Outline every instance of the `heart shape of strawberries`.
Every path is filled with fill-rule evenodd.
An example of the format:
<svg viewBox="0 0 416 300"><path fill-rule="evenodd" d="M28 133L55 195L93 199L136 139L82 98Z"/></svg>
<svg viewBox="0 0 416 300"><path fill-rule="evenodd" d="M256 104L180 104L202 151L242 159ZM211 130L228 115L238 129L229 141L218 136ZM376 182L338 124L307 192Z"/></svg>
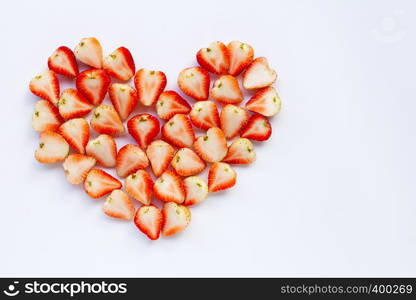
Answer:
<svg viewBox="0 0 416 300"><path fill-rule="evenodd" d="M127 48L121 46L104 58L101 45L96 38L83 38L73 50L65 46L58 47L48 59L48 69L35 76L30 82L30 91L41 99L36 102L32 120L32 127L40 133L39 143L35 153L36 160L43 164L62 163L66 178L70 184L83 184L85 192L92 198L107 197L103 205L103 212L111 217L134 221L137 228L153 240L158 239L161 233L165 236L174 235L187 227L191 219L190 207L205 200L208 194L232 188L236 183L236 172L231 165L252 163L257 159L252 141L261 142L270 139L272 130L269 118L280 112L281 102L275 88L271 86L278 78L265 57L254 58L254 50L250 45L237 41L230 42L227 46L220 42L214 42L197 52L196 58L200 66L186 68L179 73L178 86L184 95L194 100L193 104L175 91L165 91L167 80L163 72L143 68L137 71L133 57ZM61 92L58 75L74 79L75 86ZM118 149L115 138L128 133L132 138L131 143ZM241 107L244 98L238 78L241 73L242 85L246 90L255 90L253 96ZM131 114L138 105L154 109L149 113ZM198 176L207 166L209 170L207 181ZM115 168L116 175L112 175L101 168ZM163 202L162 209L151 203L157 199ZM196 137L194 127L205 133ZM136 209L132 199L136 200L142 205ZM211 72L217 76L211 86ZM103 104L108 92L110 102ZM88 66L80 73L79 66ZM134 87L127 82L133 78ZM124 191L120 179L124 179Z"/></svg>

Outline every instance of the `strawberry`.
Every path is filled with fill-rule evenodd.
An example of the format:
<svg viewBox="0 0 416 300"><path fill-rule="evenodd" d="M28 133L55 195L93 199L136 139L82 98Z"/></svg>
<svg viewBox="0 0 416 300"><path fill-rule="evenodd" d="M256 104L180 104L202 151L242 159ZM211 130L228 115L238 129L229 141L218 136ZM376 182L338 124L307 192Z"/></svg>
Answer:
<svg viewBox="0 0 416 300"><path fill-rule="evenodd" d="M227 48L230 59L230 64L228 73L233 76L237 76L253 61L254 55L254 51L252 47L248 44L237 41L233 41L228 44Z"/></svg>
<svg viewBox="0 0 416 300"><path fill-rule="evenodd" d="M223 75L218 78L214 83L211 89L211 94L212 98L223 104L236 104L240 103L243 99L243 95L238 84L238 80L234 77L230 75Z"/></svg>
<svg viewBox="0 0 416 300"><path fill-rule="evenodd" d="M204 161L192 150L188 148L180 148L176 153L172 160L171 164L176 173L182 176L189 176L197 174L203 171L206 165Z"/></svg>
<svg viewBox="0 0 416 300"><path fill-rule="evenodd" d="M145 113L143 114L139 114L133 117L128 121L127 125L129 134L135 139L138 144L142 149L146 149L147 145L159 134L160 128L159 120L155 117L149 114Z"/></svg>
<svg viewBox="0 0 416 300"><path fill-rule="evenodd" d="M49 69L54 71L55 73L70 77L76 77L78 74L78 67L75 56L71 49L65 46L61 46L54 51L52 55L48 59L48 65Z"/></svg>
<svg viewBox="0 0 416 300"><path fill-rule="evenodd" d="M109 89L109 93L110 99L115 109L123 121L126 120L137 104L138 101L137 94L133 87L127 84L113 83Z"/></svg>
<svg viewBox="0 0 416 300"><path fill-rule="evenodd" d="M131 144L127 144L120 149L117 155L116 172L119 177L125 177L132 173L136 172L137 170L146 168L149 164L148 158L143 150L139 147Z"/></svg>
<svg viewBox="0 0 416 300"><path fill-rule="evenodd" d="M188 207L174 203L175 202L169 202L164 204L162 211L163 217L163 223L162 232L164 236L171 236L179 232L184 230L188 225L191 219L191 213Z"/></svg>
<svg viewBox="0 0 416 300"><path fill-rule="evenodd" d="M60 89L59 81L54 71L50 70L45 70L37 75L30 81L29 88L32 93L37 96L41 98L49 101L55 105L58 101L59 97Z"/></svg>
<svg viewBox="0 0 416 300"><path fill-rule="evenodd" d="M252 62L248 67L243 75L243 84L244 88L248 90L257 89L269 86L275 82L277 78L277 73L272 69L270 67L266 58L260 57L252 61Z"/></svg>
<svg viewBox="0 0 416 300"><path fill-rule="evenodd" d="M146 106L150 106L154 104L157 100L160 94L162 93L166 86L167 80L165 74L161 71L157 71L145 69L140 69L135 75L134 79L134 83L137 91L138 97L141 103Z"/></svg>
<svg viewBox="0 0 416 300"><path fill-rule="evenodd" d="M163 220L162 212L154 205L143 205L137 210L134 218L134 222L138 229L148 236L148 238L152 240L156 240L159 238L162 226Z"/></svg>
<svg viewBox="0 0 416 300"><path fill-rule="evenodd" d="M62 124L59 128L60 133L74 150L81 154L85 154L85 148L88 142L89 138L89 126L87 121L83 118L73 119L69 120Z"/></svg>
<svg viewBox="0 0 416 300"><path fill-rule="evenodd" d="M208 72L200 67L190 67L192 68L187 68L181 71L178 78L178 85L182 92L198 101L203 100L207 100L209 95L209 91L210 79Z"/></svg>
<svg viewBox="0 0 416 300"><path fill-rule="evenodd" d="M38 100L35 105L35 110L32 116L32 126L35 130L40 132L45 131L53 131L57 129L63 121L61 117L57 108L53 104L46 100Z"/></svg>
<svg viewBox="0 0 416 300"><path fill-rule="evenodd" d="M204 48L200 49L197 53L196 58L199 64L206 70L213 73L218 74L226 74L228 70L229 66L229 57L228 53L227 48L222 42L217 41L211 43L208 48Z"/></svg>
<svg viewBox="0 0 416 300"><path fill-rule="evenodd" d="M100 69L102 66L102 62L103 58L102 49L101 45L97 39L93 37L83 38L77 45L74 50L75 57L81 62L94 68Z"/></svg>
<svg viewBox="0 0 416 300"><path fill-rule="evenodd" d="M221 128L223 131L226 138L230 139L238 135L242 129L247 123L250 117L249 113L245 109L241 107L229 104L224 106L220 114Z"/></svg>
<svg viewBox="0 0 416 300"><path fill-rule="evenodd" d="M114 139L111 135L102 134L94 139L89 141L86 147L86 153L96 159L98 163L104 167L111 168L116 166L117 147Z"/></svg>
<svg viewBox="0 0 416 300"><path fill-rule="evenodd" d="M221 162L215 162L211 167L209 171L208 180L208 184L209 192L215 192L223 190L230 188L234 186L236 182L236 172L231 168L229 164Z"/></svg>
<svg viewBox="0 0 416 300"><path fill-rule="evenodd" d="M223 133L222 130L216 127L213 127L208 130L206 135L198 137L195 142L194 145L195 152L204 160L208 162L214 162L221 161L226 155L228 150L227 146L227 142Z"/></svg>
<svg viewBox="0 0 416 300"><path fill-rule="evenodd" d="M102 103L109 87L111 80L107 73L101 69L90 69L80 73L76 79L76 87L79 91L88 101L94 105L98 105Z"/></svg>
<svg viewBox="0 0 416 300"><path fill-rule="evenodd" d="M154 140L147 148L146 153L151 165L153 172L156 177L160 176L169 166L174 155L174 148L169 144L162 140Z"/></svg>
<svg viewBox="0 0 416 300"><path fill-rule="evenodd" d="M143 204L147 205L151 203L151 200L153 192L153 181L149 174L144 170L139 170L134 173L130 174L125 180L125 188L127 193L132 197Z"/></svg>
<svg viewBox="0 0 416 300"><path fill-rule="evenodd" d="M193 125L198 128L205 130L207 130L212 127L220 127L220 122L219 115L217 107L215 103L211 101L197 101L193 106L191 111L189 115Z"/></svg>
<svg viewBox="0 0 416 300"><path fill-rule="evenodd" d="M174 91L166 91L161 93L157 101L156 106L157 113L160 118L164 120L168 120L176 114L188 114L191 110L190 106L179 94Z"/></svg>
<svg viewBox="0 0 416 300"><path fill-rule="evenodd" d="M86 178L84 182L84 189L88 195L94 198L99 198L109 193L114 190L122 188L121 182L109 174L99 169L91 169L88 173Z"/></svg>
<svg viewBox="0 0 416 300"><path fill-rule="evenodd" d="M170 202L170 201L178 203L182 203L185 198L185 192L184 188L183 183L180 177L172 171L167 170L154 182L154 195L159 199L165 202Z"/></svg>
<svg viewBox="0 0 416 300"><path fill-rule="evenodd" d="M93 105L84 98L81 93L74 89L65 89L62 93L59 99L58 106L59 112L61 116L65 119L69 119L82 117L86 115L93 109Z"/></svg>
<svg viewBox="0 0 416 300"><path fill-rule="evenodd" d="M64 160L63 166L66 178L70 184L79 184L83 183L86 177L88 172L93 168L96 162L95 158L86 155L78 154L71 154Z"/></svg>
<svg viewBox="0 0 416 300"><path fill-rule="evenodd" d="M92 128L99 133L104 134L114 135L124 133L125 129L119 116L113 106L102 104L94 109L92 117L90 121Z"/></svg>
<svg viewBox="0 0 416 300"><path fill-rule="evenodd" d="M163 125L162 130L162 135L165 140L171 144L178 147L191 147L195 139L195 135L190 121L185 114L176 114L168 121Z"/></svg>
<svg viewBox="0 0 416 300"><path fill-rule="evenodd" d="M55 132L49 131L45 131L40 134L40 138L39 145L35 152L35 157L38 162L48 164L59 162L64 160L68 156L69 152L69 145L61 135Z"/></svg>
<svg viewBox="0 0 416 300"><path fill-rule="evenodd" d="M249 139L243 138L238 138L233 141L228 150L227 156L222 161L231 164L250 164L254 162L256 158L256 156L253 145Z"/></svg>
<svg viewBox="0 0 416 300"><path fill-rule="evenodd" d="M252 116L251 117L243 130L241 134L241 137L257 141L264 141L269 139L272 133L272 128L270 123L268 119L260 114L256 114Z"/></svg>
<svg viewBox="0 0 416 300"><path fill-rule="evenodd" d="M258 91L246 104L246 108L251 111L256 112L265 116L270 117L276 115L280 111L281 107L281 101L279 96L276 91L273 87L268 87Z"/></svg>
<svg viewBox="0 0 416 300"><path fill-rule="evenodd" d="M204 180L197 176L192 176L185 179L183 180L184 184L186 193L186 197L184 202L183 205L188 206L190 206L199 203L203 201L207 198L208 194L208 186L206 182Z"/></svg>
<svg viewBox="0 0 416 300"><path fill-rule="evenodd" d="M120 47L103 59L103 69L111 76L117 79L124 81L128 81L134 76L135 72L135 64L132 56L130 52L126 47Z"/></svg>
<svg viewBox="0 0 416 300"><path fill-rule="evenodd" d="M126 193L119 189L117 189L112 191L110 195L107 197L103 206L103 210L105 214L111 217L117 218L125 220L130 220L134 217L135 210L134 206L131 200Z"/></svg>

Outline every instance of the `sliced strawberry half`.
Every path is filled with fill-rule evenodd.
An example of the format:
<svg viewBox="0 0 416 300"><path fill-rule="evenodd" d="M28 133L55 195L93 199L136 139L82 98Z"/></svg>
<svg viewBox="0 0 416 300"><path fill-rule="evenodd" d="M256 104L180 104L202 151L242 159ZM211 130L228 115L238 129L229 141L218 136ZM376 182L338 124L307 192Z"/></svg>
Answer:
<svg viewBox="0 0 416 300"><path fill-rule="evenodd" d="M81 62L94 68L100 69L102 66L103 55L102 51L102 47L98 40L92 36L88 38L83 38L76 46L74 50L75 57Z"/></svg>
<svg viewBox="0 0 416 300"><path fill-rule="evenodd" d="M249 90L263 88L269 86L275 82L277 78L277 72L270 67L266 58L260 57L254 60L248 67L243 75L243 85L245 89Z"/></svg>
<svg viewBox="0 0 416 300"><path fill-rule="evenodd" d="M227 48L230 60L230 64L228 73L233 76L237 76L244 70L248 67L253 60L254 56L254 51L252 47L248 44L237 41L233 41L228 44Z"/></svg>
<svg viewBox="0 0 416 300"><path fill-rule="evenodd" d="M103 59L103 69L111 76L117 79L124 81L130 80L134 76L135 72L135 64L132 56L130 52L126 47L120 47Z"/></svg>
<svg viewBox="0 0 416 300"><path fill-rule="evenodd" d="M109 105L101 104L94 109L92 117L90 121L92 128L99 133L104 134L115 135L119 134L124 133L125 129L119 116L113 106Z"/></svg>
<svg viewBox="0 0 416 300"><path fill-rule="evenodd" d="M65 76L72 77L76 77L78 74L78 67L75 56L71 49L65 46L61 46L54 51L52 55L48 59L48 65L49 69L54 71L54 72Z"/></svg>
<svg viewBox="0 0 416 300"><path fill-rule="evenodd" d="M166 142L162 140L154 140L147 148L146 153L151 165L153 172L156 177L160 176L169 166L174 155L174 149L171 145Z"/></svg>
<svg viewBox="0 0 416 300"><path fill-rule="evenodd" d="M229 56L227 48L222 42L217 41L212 43L206 48L200 49L197 53L196 58L199 64L206 70L213 73L218 74L226 74L229 68Z"/></svg>
<svg viewBox="0 0 416 300"><path fill-rule="evenodd" d="M72 148L77 152L81 154L85 154L85 148L89 140L89 126L87 121L83 118L72 119L67 121L60 126L59 129L60 134L61 134Z"/></svg>
<svg viewBox="0 0 416 300"><path fill-rule="evenodd" d="M111 217L126 220L130 220L133 218L135 210L134 206L131 200L126 193L119 189L112 191L110 195L107 197L105 202L103 206L103 210L105 214Z"/></svg>
<svg viewBox="0 0 416 300"><path fill-rule="evenodd" d="M46 100L40 100L36 102L34 112L32 116L32 126L35 130L40 132L47 131L54 131L62 124L63 120L59 113L58 109L50 102Z"/></svg>
<svg viewBox="0 0 416 300"><path fill-rule="evenodd" d="M111 81L110 77L108 75L104 70L100 69L90 69L80 73L76 79L76 87L81 94L91 103L94 105L98 105L102 103L104 99Z"/></svg>
<svg viewBox="0 0 416 300"><path fill-rule="evenodd" d="M260 114L256 114L252 116L251 117L248 122L241 134L241 137L257 141L264 141L269 139L272 133L272 128L270 123L268 119Z"/></svg>
<svg viewBox="0 0 416 300"><path fill-rule="evenodd" d="M215 192L223 190L228 189L234 186L236 182L236 173L229 164L221 162L217 162L212 165L210 169L208 177L208 182L209 192Z"/></svg>
<svg viewBox="0 0 416 300"><path fill-rule="evenodd" d="M234 77L230 75L223 75L216 80L213 85L211 89L211 94L212 98L223 104L236 104L240 103L243 99L243 95L238 83L238 80Z"/></svg>
<svg viewBox="0 0 416 300"><path fill-rule="evenodd" d="M114 139L111 135L102 134L94 139L89 141L86 147L86 153L96 159L98 163L104 167L111 168L116 166L117 147Z"/></svg>
<svg viewBox="0 0 416 300"><path fill-rule="evenodd" d="M179 94L174 91L166 91L161 93L157 101L156 106L157 113L160 118L164 120L167 120L171 118L176 114L188 114L191 110L191 108L187 101L180 96Z"/></svg>
<svg viewBox="0 0 416 300"><path fill-rule="evenodd" d="M209 93L210 78L208 72L200 67L190 67L192 68L187 68L181 71L178 78L178 85L182 92L187 95L199 101L208 99Z"/></svg>
<svg viewBox="0 0 416 300"><path fill-rule="evenodd" d="M222 161L231 164L250 164L254 162L256 158L256 153L255 155L254 147L250 140L243 138L238 138L233 141L228 150L227 156Z"/></svg>
<svg viewBox="0 0 416 300"><path fill-rule="evenodd" d="M129 134L135 139L138 144L142 149L146 149L147 145L159 134L160 128L159 120L155 117L150 114L145 113L143 114L139 114L133 117L128 121L127 125Z"/></svg>
<svg viewBox="0 0 416 300"><path fill-rule="evenodd" d="M188 176L195 175L203 171L206 165L204 161L192 150L188 148L180 148L176 153L172 160L171 164L176 173L182 176Z"/></svg>
<svg viewBox="0 0 416 300"><path fill-rule="evenodd" d="M95 158L86 155L78 154L71 154L64 160L63 166L66 178L70 184L79 184L83 183L88 173L94 166L96 162Z"/></svg>
<svg viewBox="0 0 416 300"><path fill-rule="evenodd" d="M213 127L208 130L206 135L198 137L194 144L194 148L197 154L204 160L208 162L215 162L220 161L226 156L228 149L226 140L224 134L221 129L217 128L218 127Z"/></svg>
<svg viewBox="0 0 416 300"><path fill-rule="evenodd" d="M162 130L162 135L165 140L171 144L178 147L191 147L195 139L195 135L190 121L186 115L182 114L176 114L168 121L163 125Z"/></svg>
<svg viewBox="0 0 416 300"><path fill-rule="evenodd" d="M41 98L49 101L54 104L57 104L59 98L60 88L59 81L54 71L50 70L45 70L37 75L30 81L29 86L30 91L35 95Z"/></svg>
<svg viewBox="0 0 416 300"><path fill-rule="evenodd" d="M102 170L98 169L91 169L88 173L86 178L84 182L84 188L87 194L93 198L99 198L109 193L114 190L122 188L121 182L109 174Z"/></svg>
<svg viewBox="0 0 416 300"><path fill-rule="evenodd" d="M170 201L178 203L182 203L186 197L183 183L180 177L175 173L173 171L167 170L155 181L154 186L154 195L159 199L165 202L170 202Z"/></svg>
<svg viewBox="0 0 416 300"><path fill-rule="evenodd" d="M197 101L193 106L191 111L189 115L193 125L198 128L205 130L207 130L212 127L220 127L220 120L218 111L217 107L215 103L211 101Z"/></svg>
<svg viewBox="0 0 416 300"><path fill-rule="evenodd" d="M134 81L135 85L138 95L139 100L143 105L148 106L152 105L156 102L160 95L166 87L167 80L165 74L161 71L157 71L145 69L141 69L135 74Z"/></svg>
<svg viewBox="0 0 416 300"><path fill-rule="evenodd" d="M136 172L137 170L146 168L149 164L148 158L143 150L139 147L131 144L127 144L120 149L117 155L116 172L119 177L125 177L132 173Z"/></svg>
<svg viewBox="0 0 416 300"><path fill-rule="evenodd" d="M208 186L206 182L201 178L197 176L192 176L185 179L183 180L184 184L186 193L186 197L184 202L183 205L188 206L194 205L203 201L207 198L208 194Z"/></svg>
<svg viewBox="0 0 416 300"><path fill-rule="evenodd" d="M221 112L220 116L221 128L223 131L226 138L230 139L238 135L247 123L250 117L249 113L245 109L241 107L229 104L224 106Z"/></svg>
<svg viewBox="0 0 416 300"><path fill-rule="evenodd" d="M182 231L189 225L191 218L191 213L188 207L172 202L169 202L164 204L162 211L163 217L163 225L162 232L164 236L171 236Z"/></svg>
<svg viewBox="0 0 416 300"><path fill-rule="evenodd" d="M123 121L127 119L130 114L136 106L138 101L137 94L134 88L127 84L113 83L109 89L109 93L110 99L115 109Z"/></svg>
<svg viewBox="0 0 416 300"><path fill-rule="evenodd" d="M55 132L49 131L45 131L40 134L40 138L38 147L35 152L35 157L37 161L41 163L48 164L59 162L64 160L68 156L69 152L69 145L61 135Z"/></svg>
<svg viewBox="0 0 416 300"><path fill-rule="evenodd" d="M281 101L279 96L276 91L273 87L268 87L258 91L246 104L246 108L251 111L256 112L265 116L270 117L276 115L280 111L281 107Z"/></svg>
<svg viewBox="0 0 416 300"><path fill-rule="evenodd" d="M162 213L156 206L152 205L143 205L137 210L134 218L134 222L138 229L145 234L148 238L152 240L156 240L159 238L163 222L163 217Z"/></svg>
<svg viewBox="0 0 416 300"><path fill-rule="evenodd" d="M80 92L74 89L65 89L62 93L59 99L58 106L59 112L61 116L65 119L69 119L82 117L86 115L93 109L93 105L89 102L84 97Z"/></svg>
<svg viewBox="0 0 416 300"><path fill-rule="evenodd" d="M151 203L151 200L153 192L153 181L150 175L144 170L139 170L134 173L130 174L125 180L125 188L127 193L132 197L143 204L147 205Z"/></svg>

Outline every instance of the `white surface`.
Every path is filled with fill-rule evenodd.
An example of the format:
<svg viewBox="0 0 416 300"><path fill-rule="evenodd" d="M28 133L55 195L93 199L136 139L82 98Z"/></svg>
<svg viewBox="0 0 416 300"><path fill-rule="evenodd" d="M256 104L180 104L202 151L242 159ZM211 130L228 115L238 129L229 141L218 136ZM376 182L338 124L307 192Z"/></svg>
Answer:
<svg viewBox="0 0 416 300"><path fill-rule="evenodd" d="M1 46L1 145L0 276L416 276L416 258L415 125L415 56L416 55L414 1L212 1L197 1L65 1L10 1L0 10ZM43 166L33 159L38 136L31 128L31 115L36 98L27 90L30 78L46 66L47 57L60 45L74 46L81 37L98 36L107 54L122 44L133 52L138 68L147 67L166 71L169 89L176 88L176 77L180 70L196 63L194 57L197 50L215 40L227 42L236 39L253 44L257 56L266 56L279 73L278 89L283 100L283 111L272 121L274 133L270 141L256 148L258 159L251 167L237 167L238 185L233 189L209 198L205 203L192 209L192 221L189 229L174 237L150 242L131 224L107 218L101 211L102 200L93 200L79 187L70 186L64 178L61 166Z"/></svg>

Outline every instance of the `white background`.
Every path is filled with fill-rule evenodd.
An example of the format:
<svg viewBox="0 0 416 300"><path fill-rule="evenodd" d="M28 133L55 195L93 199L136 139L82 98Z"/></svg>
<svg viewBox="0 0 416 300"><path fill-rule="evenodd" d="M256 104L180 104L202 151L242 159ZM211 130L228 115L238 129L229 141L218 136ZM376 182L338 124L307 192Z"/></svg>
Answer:
<svg viewBox="0 0 416 300"><path fill-rule="evenodd" d="M8 1L0 10L1 56L1 135L0 276L416 276L415 111L416 107L415 64L416 42L415 5L413 1L193 1ZM168 75L168 89L176 89L176 78L181 69L194 65L197 50L215 40L227 42L237 39L253 45L257 56L266 56L280 75L277 86L283 102L283 111L272 119L273 139L256 147L258 159L251 167L237 167L238 183L233 189L208 198L206 202L192 209L192 222L186 231L173 237L151 242L130 223L107 218L101 211L102 200L93 200L79 187L70 186L65 180L61 166L47 166L37 163L33 158L38 136L31 127L31 116L36 98L28 90L29 79L46 67L47 57L60 45L74 46L83 37L98 36L107 54L122 44L132 51L137 66L163 70Z"/></svg>

